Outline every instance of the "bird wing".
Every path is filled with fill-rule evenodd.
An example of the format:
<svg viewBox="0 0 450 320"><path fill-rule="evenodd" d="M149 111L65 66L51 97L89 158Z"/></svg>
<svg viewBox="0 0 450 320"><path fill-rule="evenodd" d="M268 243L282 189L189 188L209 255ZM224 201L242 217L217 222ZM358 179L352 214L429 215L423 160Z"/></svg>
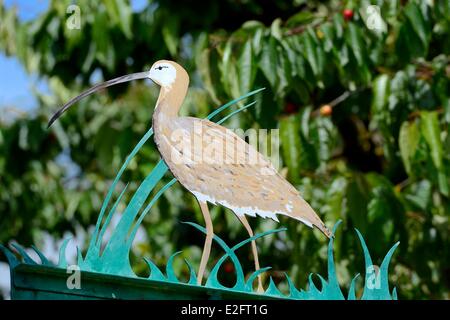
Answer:
<svg viewBox="0 0 450 320"><path fill-rule="evenodd" d="M180 182L200 200L222 205L232 210L238 215L245 215L267 217L277 220L276 214L282 214L296 219L311 227L315 226L329 237L330 233L318 216L295 188L283 177L279 174L270 161L266 158L253 147L232 131L208 120L188 117L177 118L177 127L184 129L180 131L178 141L185 141L176 143L172 142L172 152L177 152L181 156L188 155L186 161L176 164L168 163L169 167Z"/></svg>

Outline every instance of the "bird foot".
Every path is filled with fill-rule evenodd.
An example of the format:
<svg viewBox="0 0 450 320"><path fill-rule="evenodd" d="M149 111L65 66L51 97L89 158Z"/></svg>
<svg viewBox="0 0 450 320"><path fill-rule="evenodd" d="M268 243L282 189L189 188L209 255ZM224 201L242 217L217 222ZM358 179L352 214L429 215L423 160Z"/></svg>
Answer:
<svg viewBox="0 0 450 320"><path fill-rule="evenodd" d="M264 288L262 286L258 285L257 292L257 293L262 294L265 292Z"/></svg>

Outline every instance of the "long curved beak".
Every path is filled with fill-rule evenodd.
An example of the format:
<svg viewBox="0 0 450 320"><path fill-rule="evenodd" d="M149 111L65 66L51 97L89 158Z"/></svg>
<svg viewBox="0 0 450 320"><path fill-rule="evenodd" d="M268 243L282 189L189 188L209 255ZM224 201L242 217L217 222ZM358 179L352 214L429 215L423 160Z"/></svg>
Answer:
<svg viewBox="0 0 450 320"><path fill-rule="evenodd" d="M56 112L53 115L49 121L47 128L48 128L68 109L74 104L80 100L94 93L95 92L105 88L111 86L122 83L140 79L144 79L149 77L149 71L143 72L135 73L123 76L98 84L83 92L79 95L72 99L68 102Z"/></svg>

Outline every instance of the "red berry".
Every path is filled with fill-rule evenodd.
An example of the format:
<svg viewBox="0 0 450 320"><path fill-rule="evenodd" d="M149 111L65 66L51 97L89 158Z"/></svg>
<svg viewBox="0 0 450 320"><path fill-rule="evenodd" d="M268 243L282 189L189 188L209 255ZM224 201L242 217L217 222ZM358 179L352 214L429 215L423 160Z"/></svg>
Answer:
<svg viewBox="0 0 450 320"><path fill-rule="evenodd" d="M234 267L232 263L228 262L227 263L226 262L224 266L224 270L226 273L230 273L234 271Z"/></svg>
<svg viewBox="0 0 450 320"><path fill-rule="evenodd" d="M54 133L50 133L49 136L49 140L52 142L56 141L56 137Z"/></svg>
<svg viewBox="0 0 450 320"><path fill-rule="evenodd" d="M353 17L353 11L350 9L344 9L343 13L344 17L347 21L351 20Z"/></svg>
<svg viewBox="0 0 450 320"><path fill-rule="evenodd" d="M284 111L287 114L292 114L298 111L298 106L297 106L294 104L290 102L287 102L285 106Z"/></svg>

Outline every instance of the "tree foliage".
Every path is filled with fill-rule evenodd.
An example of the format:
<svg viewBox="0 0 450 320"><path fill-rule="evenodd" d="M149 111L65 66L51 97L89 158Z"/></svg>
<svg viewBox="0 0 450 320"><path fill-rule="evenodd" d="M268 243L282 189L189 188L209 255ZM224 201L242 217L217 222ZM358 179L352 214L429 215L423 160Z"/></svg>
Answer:
<svg viewBox="0 0 450 320"><path fill-rule="evenodd" d="M362 266L352 228L357 227L365 237L374 255L380 258L395 241L402 241L393 261L392 280L398 288L399 298L448 297L449 250L450 116L449 80L450 74L449 52L450 4L446 1L371 1L379 6L385 29L372 30L366 8L370 1L244 1L197 2L152 1L141 12L134 12L126 0L104 0L99 2L77 1L81 11L81 28L70 30L66 25L70 1L52 1L46 12L31 22L19 22L15 10L7 10L0 3L0 50L9 55L17 56L26 69L48 80L52 95L38 94L40 106L36 114L1 124L0 141L0 242L15 238L26 244L38 241L42 229L59 236L77 222L86 227L95 222L103 198L111 179L134 144L148 128L157 90L141 83L114 88L82 102L60 120L52 130L46 131L46 120L53 110L99 77L105 79L146 69L158 58L172 58L186 66L191 75L191 87L183 113L203 117L216 106L258 87L267 87L256 106L227 125L245 128L280 128L283 171L329 225L343 218L343 228L336 240L336 257L343 284ZM176 221L201 219L201 214L192 196L179 186L168 191L144 222L149 240L141 250L161 264L175 248L199 261L202 240ZM306 284L307 273L324 269L326 241L321 235L287 219L281 221L290 229L283 235L259 242L262 264L271 264L274 270L288 271L300 286ZM149 144L128 169L123 182L131 182L130 193L158 160L154 145ZM231 242L244 238L246 233L233 216L223 208L214 207L215 233ZM275 227L271 221L255 219L250 222L260 231ZM350 14L342 14L344 9L352 10ZM146 266L137 261L138 269ZM281 281L284 276L273 273Z"/></svg>

